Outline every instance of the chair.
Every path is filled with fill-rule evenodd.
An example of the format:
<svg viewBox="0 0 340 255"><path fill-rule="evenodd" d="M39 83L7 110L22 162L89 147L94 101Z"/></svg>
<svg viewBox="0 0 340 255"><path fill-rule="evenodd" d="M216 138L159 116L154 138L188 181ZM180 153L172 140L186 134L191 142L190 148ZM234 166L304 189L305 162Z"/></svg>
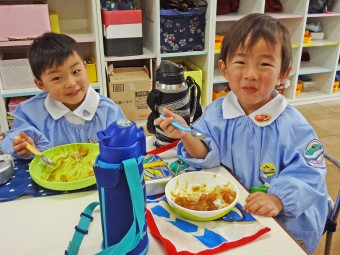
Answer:
<svg viewBox="0 0 340 255"><path fill-rule="evenodd" d="M340 190L337 196L336 202L334 204L332 201L330 202L329 203L331 209L328 216L325 227L326 236L325 249L324 255L330 255L331 249L331 245L333 233L336 231L337 225L337 219L339 214L340 206Z"/></svg>
<svg viewBox="0 0 340 255"><path fill-rule="evenodd" d="M340 169L340 163L336 158L331 155L329 155L329 154L325 152L324 155L324 157L332 163L338 168Z"/></svg>

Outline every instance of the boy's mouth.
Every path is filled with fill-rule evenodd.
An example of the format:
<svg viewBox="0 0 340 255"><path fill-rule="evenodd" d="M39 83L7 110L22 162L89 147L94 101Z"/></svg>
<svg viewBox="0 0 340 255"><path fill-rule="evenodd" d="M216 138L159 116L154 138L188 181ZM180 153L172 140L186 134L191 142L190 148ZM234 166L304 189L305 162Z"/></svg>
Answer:
<svg viewBox="0 0 340 255"><path fill-rule="evenodd" d="M243 89L244 91L250 93L255 92L258 90L254 87L246 86L247 87L243 87Z"/></svg>
<svg viewBox="0 0 340 255"><path fill-rule="evenodd" d="M75 90L77 91L72 91L72 92L67 94L67 96L74 96L78 95L79 91L80 90Z"/></svg>

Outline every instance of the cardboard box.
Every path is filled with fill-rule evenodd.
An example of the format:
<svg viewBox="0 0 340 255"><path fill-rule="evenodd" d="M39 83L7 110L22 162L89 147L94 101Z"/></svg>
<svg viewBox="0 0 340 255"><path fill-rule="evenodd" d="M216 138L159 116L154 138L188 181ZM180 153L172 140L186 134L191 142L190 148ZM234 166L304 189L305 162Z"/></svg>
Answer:
<svg viewBox="0 0 340 255"><path fill-rule="evenodd" d="M312 39L315 40L313 39L317 40L320 40L324 38L324 33L322 32L311 32Z"/></svg>
<svg viewBox="0 0 340 255"><path fill-rule="evenodd" d="M146 67L136 67L114 68L110 64L109 69L110 76L109 81L108 95L114 102L119 105L123 111L127 119L132 120L145 120L149 115L151 111L147 104L147 97L152 88L151 80L148 71Z"/></svg>
<svg viewBox="0 0 340 255"><path fill-rule="evenodd" d="M52 31L51 30L48 9L48 4L26 4L24 5L0 5L0 41L18 40L29 39L35 38L46 32Z"/></svg>
<svg viewBox="0 0 340 255"><path fill-rule="evenodd" d="M301 91L307 90L311 90L315 89L315 85L316 86L314 82L315 81L300 81L299 79L299 83L302 83L302 89Z"/></svg>

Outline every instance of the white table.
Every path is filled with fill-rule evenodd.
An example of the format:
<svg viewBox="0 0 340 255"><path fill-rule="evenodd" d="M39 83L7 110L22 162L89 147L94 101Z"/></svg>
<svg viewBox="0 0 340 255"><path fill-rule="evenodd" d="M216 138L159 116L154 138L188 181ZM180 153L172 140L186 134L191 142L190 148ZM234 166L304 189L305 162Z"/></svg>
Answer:
<svg viewBox="0 0 340 255"><path fill-rule="evenodd" d="M32 198L27 196L13 201L0 203L0 254L13 255L59 255L63 254L74 233L74 226L78 224L80 214L89 203L99 200L97 191L89 191L69 194L36 198ZM296 242L272 217L254 217L265 226L271 228L271 231L261 236L251 243L230 250L220 254L244 255L255 254L270 255L268 254L283 255L292 254L297 255L306 253ZM84 237L82 244L80 248L79 255L85 255L94 254L101 250L102 235L101 230L101 222L99 208L97 207L93 214L94 219L89 228L89 234ZM208 170L225 175L233 180L238 186L240 193L240 197L239 202L243 205L248 193L230 173L223 166ZM165 254L161 243L149 234L150 245L147 255L158 255ZM159 155L167 161L176 157L174 149ZM148 147L150 148L152 138L148 137Z"/></svg>

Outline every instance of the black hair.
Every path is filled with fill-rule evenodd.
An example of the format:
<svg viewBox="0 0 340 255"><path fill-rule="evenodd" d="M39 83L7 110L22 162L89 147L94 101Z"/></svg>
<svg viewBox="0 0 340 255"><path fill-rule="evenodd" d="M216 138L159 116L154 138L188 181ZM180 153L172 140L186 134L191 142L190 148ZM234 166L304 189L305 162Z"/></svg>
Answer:
<svg viewBox="0 0 340 255"><path fill-rule="evenodd" d="M66 61L68 57L75 53L77 53L80 57L80 51L78 47L77 42L72 38L64 34L60 34L49 32L42 35L34 40L29 50L28 55L29 62L34 76L36 79L41 80L41 76L44 71L48 68L55 66L60 66Z"/></svg>
<svg viewBox="0 0 340 255"><path fill-rule="evenodd" d="M292 46L289 31L281 22L266 14L254 13L245 16L233 24L225 34L222 44L220 58L226 65L226 61L232 58L238 49L244 47L248 38L249 42L246 48L251 49L260 39L264 39L269 45L281 44L281 67L280 74L284 74L290 66L292 61Z"/></svg>

